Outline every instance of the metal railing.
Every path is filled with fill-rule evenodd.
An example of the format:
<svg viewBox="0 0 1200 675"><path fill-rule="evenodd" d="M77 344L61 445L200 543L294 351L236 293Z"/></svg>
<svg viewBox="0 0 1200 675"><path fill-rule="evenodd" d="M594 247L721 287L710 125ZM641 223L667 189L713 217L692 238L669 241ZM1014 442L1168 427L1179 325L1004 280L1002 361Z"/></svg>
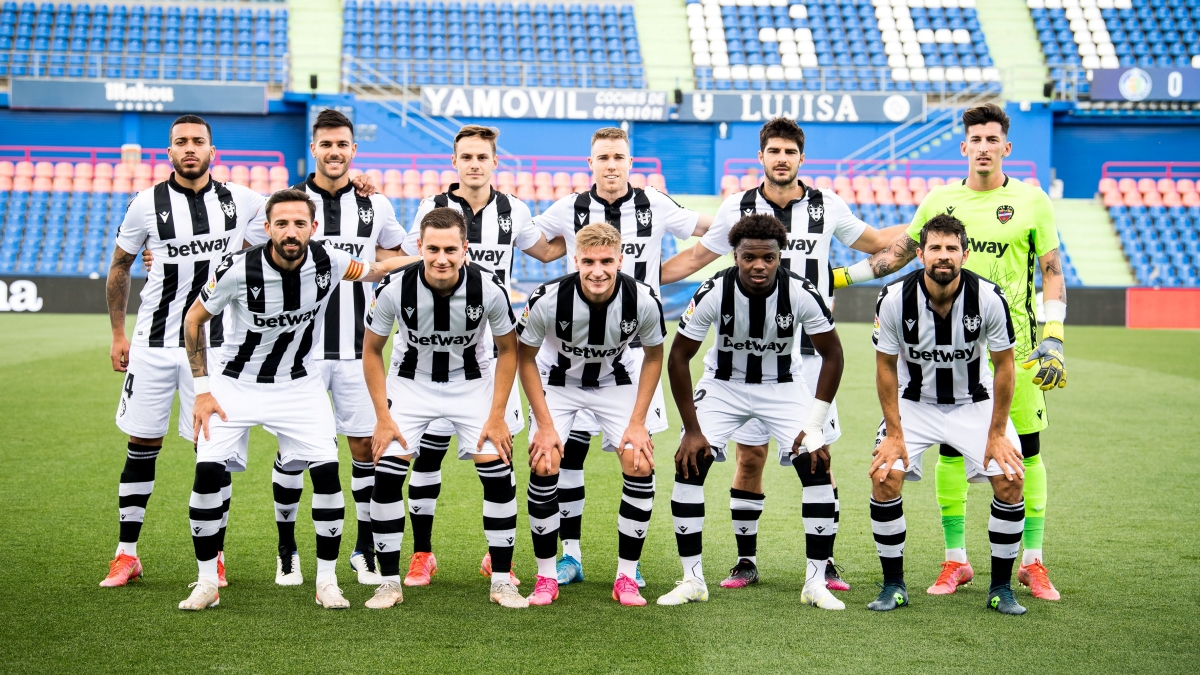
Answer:
<svg viewBox="0 0 1200 675"><path fill-rule="evenodd" d="M869 176L902 177L908 179L917 177L926 178L935 177L966 176L967 160L898 159L881 169L877 160L806 159L800 170L800 174L814 176L845 176L852 179L857 176ZM742 175L753 174L761 176L762 172L761 163L755 158L731 158L724 162L724 175ZM1033 161L1018 160L1004 160L1005 174L1021 179L1037 177L1036 165Z"/></svg>
<svg viewBox="0 0 1200 675"><path fill-rule="evenodd" d="M97 164L103 162L119 164L122 160L122 148L105 147L0 145L0 161L20 162L20 161L57 163L61 162ZM217 150L213 164L257 166L285 166L283 153L276 151L254 150ZM170 164L167 151L163 149L152 149L142 148L140 161L152 165L163 163Z"/></svg>
<svg viewBox="0 0 1200 675"><path fill-rule="evenodd" d="M1194 180L1200 179L1200 162L1160 162L1138 161L1110 161L1102 164L1102 178L1112 178L1117 179L1124 178L1181 179L1186 178Z"/></svg>
<svg viewBox="0 0 1200 675"><path fill-rule="evenodd" d="M361 152L355 155L355 166L362 169L433 170L440 171L453 169L449 154L397 153ZM498 154L498 171L559 172L591 172L585 156L510 155ZM634 157L631 173L652 174L661 174L663 170L659 158Z"/></svg>
<svg viewBox="0 0 1200 675"><path fill-rule="evenodd" d="M437 63L446 67L437 73L422 70L421 74L444 76L448 81L440 86L540 86L545 77L572 77L575 81L573 88L615 88L611 81L619 76L627 80L643 79L641 90L645 88L645 70L642 64L627 65L621 64L536 64L507 62L501 65L502 73L490 77L498 77L503 81L495 84L485 84L488 73L475 70L490 65L480 62L444 61ZM393 97L396 91L410 91L426 85L416 83L418 72L413 62L397 61L394 75L384 73L368 62L348 54L342 54L342 84L344 89L351 90L357 86L384 86ZM625 75L612 75L613 68L625 68ZM639 75L629 75L630 68L639 68ZM376 82L362 82L363 75L368 76ZM569 75L559 75L560 69L569 69ZM553 69L553 74L543 74L542 69ZM483 77L484 81L472 83L472 78ZM600 80L607 80L608 84L601 87ZM628 85L619 89L635 88Z"/></svg>

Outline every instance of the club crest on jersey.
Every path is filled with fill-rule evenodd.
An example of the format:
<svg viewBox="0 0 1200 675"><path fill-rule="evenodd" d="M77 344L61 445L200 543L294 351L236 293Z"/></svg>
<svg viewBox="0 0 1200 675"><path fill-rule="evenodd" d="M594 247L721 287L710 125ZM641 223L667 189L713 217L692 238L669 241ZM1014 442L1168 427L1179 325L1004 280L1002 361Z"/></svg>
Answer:
<svg viewBox="0 0 1200 675"><path fill-rule="evenodd" d="M330 283L330 272L325 272L327 273L317 275L316 280L317 286L322 290L326 289Z"/></svg>
<svg viewBox="0 0 1200 675"><path fill-rule="evenodd" d="M970 332L976 332L979 328L981 324L981 317L977 315L973 316L964 316L963 321L964 327Z"/></svg>
<svg viewBox="0 0 1200 675"><path fill-rule="evenodd" d="M810 203L808 207L808 211L811 218L815 221L820 221L823 217L823 205L818 205Z"/></svg>
<svg viewBox="0 0 1200 675"><path fill-rule="evenodd" d="M635 214L636 219L639 225L644 226L650 225L652 220L652 214L649 208L645 208L641 209L636 209Z"/></svg>
<svg viewBox="0 0 1200 675"><path fill-rule="evenodd" d="M482 305L469 305L466 309L467 317L472 321L476 321L480 319L484 313L484 309Z"/></svg>
<svg viewBox="0 0 1200 675"><path fill-rule="evenodd" d="M369 207L365 208L359 208L359 215L360 221L366 224L370 224L373 219L373 209Z"/></svg>
<svg viewBox="0 0 1200 675"><path fill-rule="evenodd" d="M1014 216L1015 212L1014 207L1007 205L1002 205L997 208L996 213L996 217L1001 224L1005 224Z"/></svg>
<svg viewBox="0 0 1200 675"><path fill-rule="evenodd" d="M638 319L634 319L629 321L622 321L620 326L623 335L629 335L633 333L636 329L638 325Z"/></svg>
<svg viewBox="0 0 1200 675"><path fill-rule="evenodd" d="M789 314L776 316L776 322L781 330L787 330L792 324L794 320L794 315L790 313Z"/></svg>
<svg viewBox="0 0 1200 675"><path fill-rule="evenodd" d="M236 207L234 203L230 201L231 202L221 202L221 208L223 212L226 216L231 218L236 216Z"/></svg>
<svg viewBox="0 0 1200 675"><path fill-rule="evenodd" d="M511 217L506 215L500 215L497 219L498 225L501 231L506 233L510 232L512 225Z"/></svg>

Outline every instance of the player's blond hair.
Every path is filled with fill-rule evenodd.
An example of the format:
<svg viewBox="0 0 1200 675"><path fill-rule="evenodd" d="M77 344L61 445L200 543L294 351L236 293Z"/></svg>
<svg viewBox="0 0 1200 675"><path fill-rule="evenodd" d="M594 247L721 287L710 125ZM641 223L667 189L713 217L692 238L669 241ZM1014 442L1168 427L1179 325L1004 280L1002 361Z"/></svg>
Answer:
<svg viewBox="0 0 1200 675"><path fill-rule="evenodd" d="M577 232L575 250L580 251L599 247L613 249L619 256L621 249L621 235L614 227L605 223L594 223L584 227Z"/></svg>

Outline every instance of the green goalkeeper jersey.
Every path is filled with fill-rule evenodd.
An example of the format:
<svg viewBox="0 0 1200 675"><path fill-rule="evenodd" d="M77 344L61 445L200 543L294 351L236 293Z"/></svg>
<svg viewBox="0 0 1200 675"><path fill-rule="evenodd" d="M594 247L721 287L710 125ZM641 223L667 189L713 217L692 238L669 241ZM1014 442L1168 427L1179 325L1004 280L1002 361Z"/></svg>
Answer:
<svg viewBox="0 0 1200 675"><path fill-rule="evenodd" d="M969 255L963 266L1000 286L1006 293L1016 335L1015 358L1023 361L1037 344L1034 276L1039 257L1060 247L1052 204L1046 193L1039 188L1006 176L1003 185L995 190L980 192L967 188L965 180L933 188L921 203L908 230L910 236L917 240L925 222L936 215L944 213L954 216L964 223L968 237Z"/></svg>

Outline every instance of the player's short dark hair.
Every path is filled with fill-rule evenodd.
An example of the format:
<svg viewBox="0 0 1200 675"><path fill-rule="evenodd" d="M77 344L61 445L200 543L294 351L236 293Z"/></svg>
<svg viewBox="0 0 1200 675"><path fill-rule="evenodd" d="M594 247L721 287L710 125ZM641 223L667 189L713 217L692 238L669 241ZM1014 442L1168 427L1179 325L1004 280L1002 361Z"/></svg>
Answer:
<svg viewBox="0 0 1200 675"><path fill-rule="evenodd" d="M420 225L420 234L422 239L427 228L440 229L458 228L464 241L467 237L466 224L462 214L457 210L445 207L438 207L433 209L422 218Z"/></svg>
<svg viewBox="0 0 1200 675"><path fill-rule="evenodd" d="M455 136L453 146L456 150L458 142L466 138L479 138L490 143L492 147L493 156L496 152L497 140L499 133L497 129L481 125L469 124L462 127Z"/></svg>
<svg viewBox="0 0 1200 675"><path fill-rule="evenodd" d="M929 233L934 233L958 237L964 252L967 248L968 242L965 226L959 219L946 213L942 213L931 218L925 223L920 232L919 239L920 247L924 249Z"/></svg>
<svg viewBox="0 0 1200 675"><path fill-rule="evenodd" d="M970 127L995 122L1000 124L1003 134L1007 136L1010 126L1010 119L1003 109L994 103L988 103L983 105L967 109L963 112L962 123L965 131L969 131Z"/></svg>
<svg viewBox="0 0 1200 675"><path fill-rule="evenodd" d="M354 133L354 125L346 115L335 109L329 108L320 111L316 117L312 129L313 138L319 129L348 128L353 139Z"/></svg>
<svg viewBox="0 0 1200 675"><path fill-rule="evenodd" d="M742 240L750 239L759 240L774 240L782 250L787 244L787 231L781 222L773 216L764 214L753 214L742 217L731 229L729 233L729 242L733 248L737 247Z"/></svg>
<svg viewBox="0 0 1200 675"><path fill-rule="evenodd" d="M206 120L199 116L192 114L187 114L177 117L172 123L169 132L169 143L173 143L174 138L173 134L173 130L177 125L184 124L196 124L203 125L207 131L210 144L212 143L212 132L210 124Z"/></svg>
<svg viewBox="0 0 1200 675"><path fill-rule="evenodd" d="M630 145L629 137L626 131L618 127L603 127L594 132L591 139L591 145L593 145L599 140L621 140Z"/></svg>
<svg viewBox="0 0 1200 675"><path fill-rule="evenodd" d="M797 144L799 152L803 154L805 146L805 135L803 131L794 120L784 117L776 117L764 124L759 133L760 151L764 150L769 140L773 138L780 138L792 141Z"/></svg>
<svg viewBox="0 0 1200 675"><path fill-rule="evenodd" d="M272 208L277 204L291 202L303 202L307 204L310 214L310 220L315 220L315 204L309 196L306 191L293 188L289 188L273 193L268 199L265 206L265 211L269 225L270 221L270 216Z"/></svg>

